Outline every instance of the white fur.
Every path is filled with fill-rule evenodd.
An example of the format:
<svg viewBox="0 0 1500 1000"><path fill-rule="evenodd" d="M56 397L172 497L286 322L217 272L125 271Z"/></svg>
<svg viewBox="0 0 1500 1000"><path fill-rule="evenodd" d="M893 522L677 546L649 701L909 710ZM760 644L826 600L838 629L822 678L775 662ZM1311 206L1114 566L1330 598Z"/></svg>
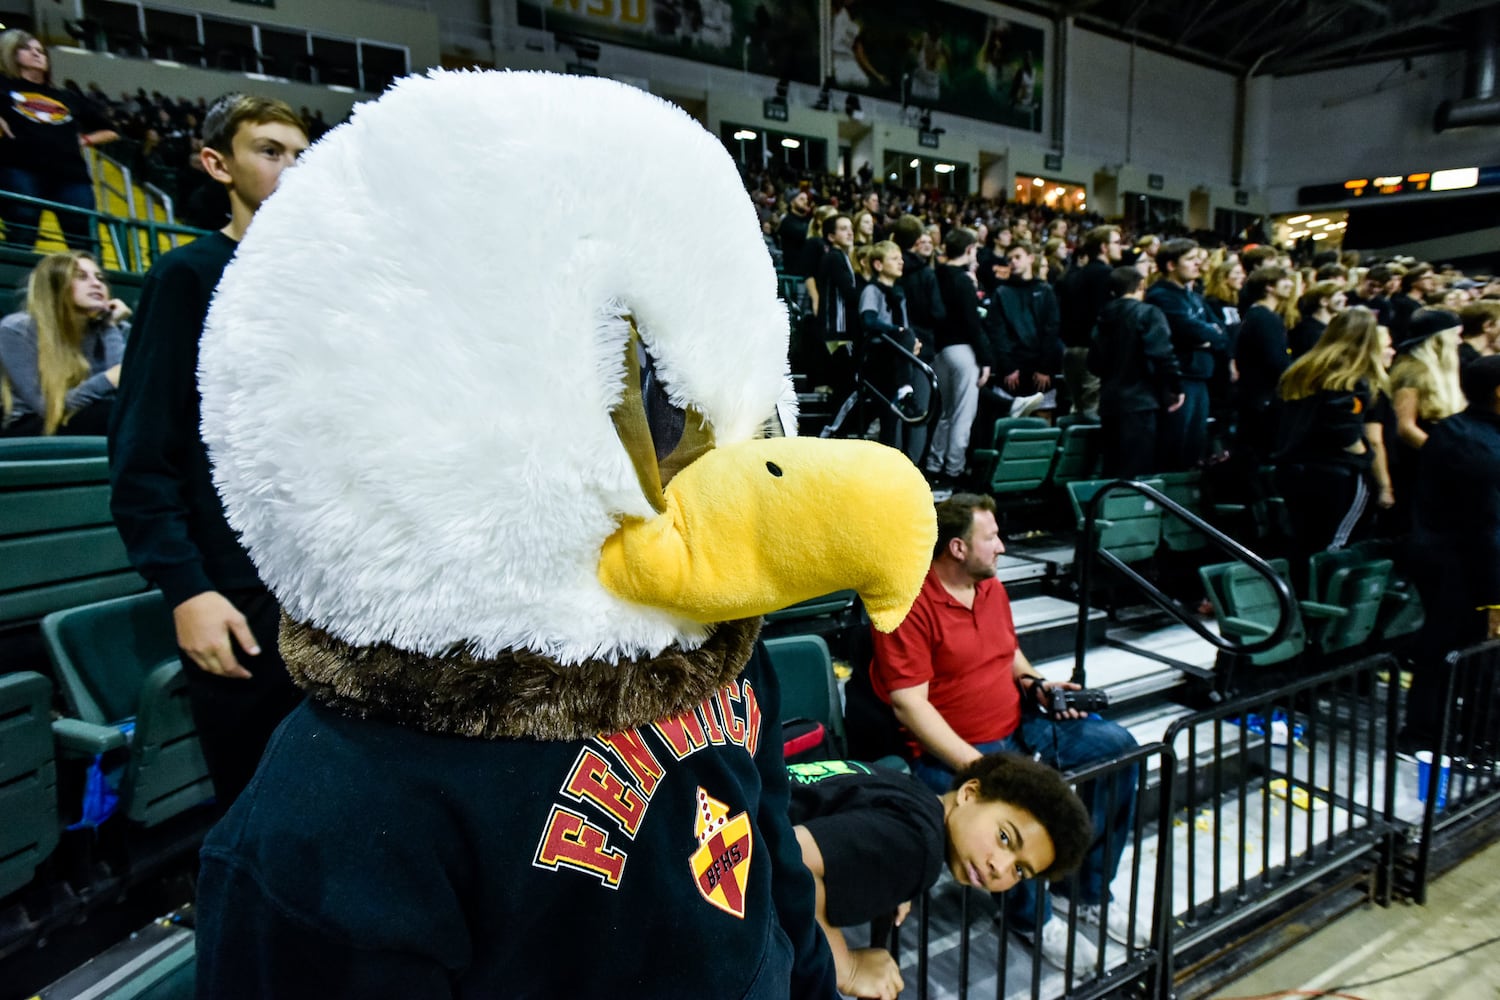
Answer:
<svg viewBox="0 0 1500 1000"><path fill-rule="evenodd" d="M652 515L607 414L623 378L622 324L610 319L611 301L629 306L678 404L692 403L712 421L720 443L750 438L770 414L786 384L786 318L751 202L721 144L675 106L613 81L529 73L439 72L405 80L311 149L262 208L216 293L201 351L202 428L230 521L288 613L360 646L380 641L431 655L462 643L481 655L521 646L564 661L658 652L671 644L696 645L704 629L661 610L625 603L606 592L595 579L600 547L622 515Z"/></svg>

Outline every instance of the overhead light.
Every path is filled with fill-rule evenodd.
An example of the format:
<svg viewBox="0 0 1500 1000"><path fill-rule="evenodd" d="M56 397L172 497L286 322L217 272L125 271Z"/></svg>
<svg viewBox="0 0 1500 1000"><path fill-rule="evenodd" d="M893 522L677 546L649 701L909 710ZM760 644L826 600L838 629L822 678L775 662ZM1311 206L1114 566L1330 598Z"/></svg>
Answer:
<svg viewBox="0 0 1500 1000"><path fill-rule="evenodd" d="M1054 189L1054 193L1057 195L1062 195L1066 193L1066 189L1060 186Z"/></svg>
<svg viewBox="0 0 1500 1000"><path fill-rule="evenodd" d="M1308 223L1308 228L1325 226L1330 220L1326 218L1322 218L1320 219L1315 219L1309 222Z"/></svg>
<svg viewBox="0 0 1500 1000"><path fill-rule="evenodd" d="M800 148L801 144L800 140L792 138L783 138L781 141L781 146L788 149L795 149Z"/></svg>
<svg viewBox="0 0 1500 1000"><path fill-rule="evenodd" d="M758 133L747 129L742 129L734 133L733 138L739 141L753 140L758 138Z"/></svg>
<svg viewBox="0 0 1500 1000"><path fill-rule="evenodd" d="M1469 167L1435 171L1432 175L1429 189L1433 191L1456 190L1476 187L1478 182L1478 167Z"/></svg>
<svg viewBox="0 0 1500 1000"><path fill-rule="evenodd" d="M1321 232L1312 234L1312 239L1316 241L1317 240L1323 240L1328 238L1329 233L1325 231L1326 232Z"/></svg>
<svg viewBox="0 0 1500 1000"><path fill-rule="evenodd" d="M909 163L908 166L912 168L918 168L921 162L919 158L912 158Z"/></svg>
<svg viewBox="0 0 1500 1000"><path fill-rule="evenodd" d="M936 173L943 174L951 173L956 169L954 164L948 163L939 163L934 166L934 170Z"/></svg>
<svg viewBox="0 0 1500 1000"><path fill-rule="evenodd" d="M1399 185L1403 182L1404 178L1402 175L1391 176L1375 177L1373 182L1376 187L1383 187Z"/></svg>
<svg viewBox="0 0 1500 1000"><path fill-rule="evenodd" d="M1042 178L1038 177L1033 180L1034 186L1041 187L1045 186L1045 182Z"/></svg>
<svg viewBox="0 0 1500 1000"><path fill-rule="evenodd" d="M1331 229L1336 229L1341 230L1347 227L1347 222L1341 221L1329 227Z"/></svg>
<svg viewBox="0 0 1500 1000"><path fill-rule="evenodd" d="M1087 204L1083 201L1079 201L1079 209L1087 209Z"/></svg>
<svg viewBox="0 0 1500 1000"><path fill-rule="evenodd" d="M1312 216L1304 214L1286 219L1285 223L1289 225L1297 225L1308 221Z"/></svg>
<svg viewBox="0 0 1500 1000"><path fill-rule="evenodd" d="M1294 240L1304 238L1308 235L1307 231L1297 231L1287 233L1287 239Z"/></svg>

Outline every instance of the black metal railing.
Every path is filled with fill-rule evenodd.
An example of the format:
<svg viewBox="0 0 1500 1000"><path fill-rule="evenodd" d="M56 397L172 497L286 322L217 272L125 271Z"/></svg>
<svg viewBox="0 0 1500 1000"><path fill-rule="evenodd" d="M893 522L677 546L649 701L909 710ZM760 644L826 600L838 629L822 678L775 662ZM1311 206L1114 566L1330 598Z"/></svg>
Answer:
<svg viewBox="0 0 1500 1000"><path fill-rule="evenodd" d="M826 437L862 436L872 419L867 410L867 403L872 401L901 423L908 426L931 425L936 423L942 405L937 378L933 369L905 346L886 333L869 339L864 349L866 359L860 366L853 392L848 396L829 425L821 434ZM928 384L929 394L926 409L918 413L908 413L868 377L869 357L876 349L892 351L895 357L893 364L909 363L914 373ZM920 455L914 460L919 469L923 467L931 445L930 433Z"/></svg>
<svg viewBox="0 0 1500 1000"><path fill-rule="evenodd" d="M1137 805L1120 865L1110 882L1115 897L1104 903L1099 925L1080 923L1078 908L1069 906L1065 915L1054 891L1055 919L1065 921L1071 941L1064 969L1044 962L1039 951L1011 935L1005 907L986 894L945 881L913 904L917 938L915 952L903 964L907 994L926 1000L935 995L1008 997L1027 996L1034 1000L1094 1000L1129 988L1145 996L1162 996L1168 983L1167 940L1172 861L1169 850L1151 849L1152 842L1171 844L1159 831L1171 830L1171 790L1176 767L1171 747L1158 743L1140 747L1126 755L1066 774L1087 801L1092 794L1106 795L1105 812L1114 813L1122 785L1132 784ZM1116 942L1106 932L1110 911L1118 907L1127 915L1126 938L1145 940L1144 947ZM1098 956L1091 964L1080 961L1074 947L1079 940L1092 944ZM1077 874L1060 883L1060 891L1072 900L1081 898ZM1094 849L1112 855L1111 830L1101 830ZM901 928L894 929L888 939L900 961ZM1037 893L1033 923L1040 927L1043 897ZM1118 780L1130 771L1130 782Z"/></svg>
<svg viewBox="0 0 1500 1000"><path fill-rule="evenodd" d="M1203 943L1225 944L1233 938L1227 932L1282 898L1338 869L1359 861L1379 865L1377 901L1389 903L1391 858L1397 833L1393 739L1399 705L1399 684L1380 681L1395 676L1395 660L1383 654L1180 719L1169 728L1163 740L1179 754L1174 852L1181 852L1167 951L1176 955Z"/></svg>
<svg viewBox="0 0 1500 1000"><path fill-rule="evenodd" d="M1083 506L1084 522L1075 547L1074 563L1078 576L1078 612L1073 682L1086 687L1085 660L1089 637L1088 622L1091 609L1092 566L1095 557L1115 569L1154 605L1221 651L1236 655L1247 655L1271 649L1281 642L1294 621L1294 598L1289 586L1268 563L1253 552L1155 488L1139 481L1115 480L1100 487ZM1204 534L1208 540L1233 558L1247 565L1270 585L1277 599L1279 613L1277 623L1269 635L1249 643L1241 644L1224 638L1201 622L1196 615L1112 553L1100 546L1096 527L1102 502L1109 494L1122 491L1135 492L1160 505L1163 511L1179 518Z"/></svg>
<svg viewBox="0 0 1500 1000"><path fill-rule="evenodd" d="M1414 902L1425 903L1435 847L1440 835L1500 803L1500 772L1496 772L1500 746L1500 641L1491 641L1460 651L1447 654L1435 676L1417 679L1416 683L1437 684L1444 693L1441 730L1431 749L1417 751L1426 766L1418 768L1418 797L1424 800L1420 829L1407 892ZM1427 779L1423 788L1420 776L1425 769Z"/></svg>
<svg viewBox="0 0 1500 1000"><path fill-rule="evenodd" d="M206 235L206 231L191 227L161 222L151 219L131 219L7 191L0 191L0 200L31 206L40 210L51 211L60 221L68 216L85 217L88 221L88 247L79 249L88 249L102 256L106 247L112 250L119 270L141 273L148 270L154 259L184 238L195 238ZM36 230L17 234L6 232L5 237L6 245L30 251L37 237Z"/></svg>

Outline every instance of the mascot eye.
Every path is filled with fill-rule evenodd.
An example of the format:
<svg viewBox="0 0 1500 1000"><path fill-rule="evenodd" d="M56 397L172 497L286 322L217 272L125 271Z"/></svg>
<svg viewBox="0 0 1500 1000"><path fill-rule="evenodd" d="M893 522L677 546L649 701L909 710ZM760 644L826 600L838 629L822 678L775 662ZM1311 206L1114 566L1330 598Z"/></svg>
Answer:
<svg viewBox="0 0 1500 1000"><path fill-rule="evenodd" d="M640 371L640 381L642 401L657 461L661 462L674 451L681 441L686 423L685 411L671 402L665 385L655 367L654 359L644 345L637 342L637 358Z"/></svg>

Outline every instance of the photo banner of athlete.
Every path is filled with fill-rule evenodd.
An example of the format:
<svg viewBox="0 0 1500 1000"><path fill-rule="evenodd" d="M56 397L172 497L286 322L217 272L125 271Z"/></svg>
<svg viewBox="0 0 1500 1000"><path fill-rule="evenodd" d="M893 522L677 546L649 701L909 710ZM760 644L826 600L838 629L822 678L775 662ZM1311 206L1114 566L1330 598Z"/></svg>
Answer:
<svg viewBox="0 0 1500 1000"><path fill-rule="evenodd" d="M1037 132L1041 132L1046 34L1042 29L955 5L940 3L911 4L905 0L829 0L828 58L834 89L900 102L904 85L909 104Z"/></svg>
<svg viewBox="0 0 1500 1000"><path fill-rule="evenodd" d="M518 26L573 34L595 40L806 83L819 83L817 5L793 0L517 0Z"/></svg>

